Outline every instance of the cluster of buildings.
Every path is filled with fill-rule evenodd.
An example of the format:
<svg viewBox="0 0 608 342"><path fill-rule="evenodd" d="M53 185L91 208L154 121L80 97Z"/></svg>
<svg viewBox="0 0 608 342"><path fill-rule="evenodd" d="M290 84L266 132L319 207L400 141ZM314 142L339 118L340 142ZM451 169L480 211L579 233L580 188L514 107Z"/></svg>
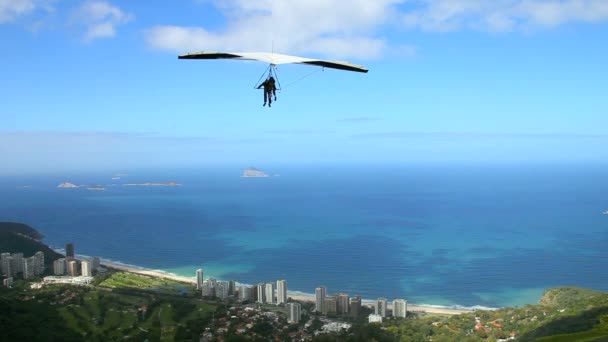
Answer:
<svg viewBox="0 0 608 342"><path fill-rule="evenodd" d="M377 322L381 323L383 319L387 317L387 298L378 298L375 302L374 308L375 310L374 314L369 315L368 320L369 323ZM404 299L394 299L392 305L392 316L398 318L406 318L407 312L407 301Z"/></svg>
<svg viewBox="0 0 608 342"><path fill-rule="evenodd" d="M338 293L332 296L328 295L327 288L324 286L320 286L315 289L315 311L319 312L325 315L329 314L350 315L357 318L361 313L362 300L360 296L355 296L351 298L345 293Z"/></svg>
<svg viewBox="0 0 608 342"><path fill-rule="evenodd" d="M358 317L361 313L362 301L360 296L355 296L351 298L345 293L338 293L332 296L328 295L326 286L320 286L315 289L315 311L319 312L325 315L329 314L348 315L354 317ZM369 322L382 322L383 318L387 317L387 298L378 298L374 304L374 314L369 316ZM407 313L407 301L403 299L393 299L392 312L393 317L398 317L405 318Z"/></svg>
<svg viewBox="0 0 608 342"><path fill-rule="evenodd" d="M1 273L5 278L2 283L6 287L12 287L14 278L20 273L25 280L39 276L45 273L45 260L44 253L40 251L29 257L24 257L22 253L0 253L0 265ZM100 260L97 256L86 260L76 260L74 252L74 244L68 243L65 249L67 257L58 259L53 262L52 273L56 276L62 276L79 277L83 279L69 280L63 280L59 277L49 277L45 278L45 282L65 282L88 283L92 278L93 272L98 270L100 266Z"/></svg>
<svg viewBox="0 0 608 342"><path fill-rule="evenodd" d="M262 304L285 305L289 322L299 322L301 318L301 307L299 303L287 303L287 284L286 280L278 280L275 282L259 283L254 286L245 285L241 284L237 285L235 281L219 281L213 278L204 279L204 272L201 268L196 271L197 289L200 290L203 297L214 297L223 300L231 297L243 302L247 301L251 301Z"/></svg>
<svg viewBox="0 0 608 342"><path fill-rule="evenodd" d="M53 262L53 275L60 276L66 275L72 277L76 277L80 276L85 277L92 277L94 271L98 270L100 266L100 259L97 257L93 257L86 260L76 260L74 252L74 245L71 243L67 243L65 249L67 257L58 259Z"/></svg>
<svg viewBox="0 0 608 342"><path fill-rule="evenodd" d="M0 253L0 267L2 275L4 276L3 285L7 287L11 287L13 283L13 279L20 273L24 279L30 279L36 276L44 274L45 268L45 260L43 252L39 251L30 257L24 257L23 253Z"/></svg>

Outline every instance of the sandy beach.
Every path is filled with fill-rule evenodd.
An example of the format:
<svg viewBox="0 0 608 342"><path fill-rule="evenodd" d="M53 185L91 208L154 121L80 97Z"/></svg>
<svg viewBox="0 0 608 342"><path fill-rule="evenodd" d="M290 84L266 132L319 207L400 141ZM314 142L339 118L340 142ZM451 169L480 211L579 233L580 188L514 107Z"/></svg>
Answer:
<svg viewBox="0 0 608 342"><path fill-rule="evenodd" d="M165 272L145 269L104 261L100 264L105 267L132 273L161 278L192 284L196 284L196 278L179 276ZM408 303L407 307L408 311L451 315L472 312L473 310L447 308L417 305ZM301 301L314 302L315 299L314 295L307 295L297 292L288 291L288 296L295 300ZM363 299L362 305L374 308L374 301ZM392 309L392 305L390 301L386 304L388 309Z"/></svg>
<svg viewBox="0 0 608 342"><path fill-rule="evenodd" d="M192 284L196 284L196 277L187 277L179 276L165 272L152 270L123 265L106 261L101 261L100 264L105 267L127 272L132 273L161 278L182 282Z"/></svg>
<svg viewBox="0 0 608 342"><path fill-rule="evenodd" d="M407 310L413 312L419 312L452 315L472 312L474 310L445 308L429 306L424 306L407 303ZM315 297L311 295L306 295L299 293L291 293L288 290L288 296L295 300L302 301L315 302ZM362 299L362 305L372 308L374 307L374 301L370 300ZM387 308L392 310L392 305L391 301L387 301Z"/></svg>

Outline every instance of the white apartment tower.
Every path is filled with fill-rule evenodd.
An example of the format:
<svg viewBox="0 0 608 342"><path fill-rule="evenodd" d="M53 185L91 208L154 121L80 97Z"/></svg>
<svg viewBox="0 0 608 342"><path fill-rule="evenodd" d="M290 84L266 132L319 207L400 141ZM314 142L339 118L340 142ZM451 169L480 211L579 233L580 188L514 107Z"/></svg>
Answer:
<svg viewBox="0 0 608 342"><path fill-rule="evenodd" d="M260 283L256 285L257 295L257 303L264 303L265 301L265 285L264 283Z"/></svg>
<svg viewBox="0 0 608 342"><path fill-rule="evenodd" d="M56 275L64 275L66 272L66 260L65 258L61 258L56 260L53 262L53 273Z"/></svg>
<svg viewBox="0 0 608 342"><path fill-rule="evenodd" d="M12 257L10 253L2 253L0 259L1 265L1 273L8 277L11 277L14 271L13 271L11 266L13 265Z"/></svg>
<svg viewBox="0 0 608 342"><path fill-rule="evenodd" d="M196 272L197 286L197 290L202 290L203 284L203 269L197 269Z"/></svg>
<svg viewBox="0 0 608 342"><path fill-rule="evenodd" d="M288 323L290 323L299 322L301 318L301 304L296 302L291 302L293 303L287 303L286 308L287 309Z"/></svg>
<svg viewBox="0 0 608 342"><path fill-rule="evenodd" d="M378 298L376 302L375 309L375 313L376 315L380 315L382 317L386 317L387 298Z"/></svg>
<svg viewBox="0 0 608 342"><path fill-rule="evenodd" d="M83 260L81 263L81 275L85 277L91 277L92 275L92 264L91 262L87 260Z"/></svg>
<svg viewBox="0 0 608 342"><path fill-rule="evenodd" d="M265 296L265 303L271 304L275 304L275 297L274 293L275 287L274 283L266 283L265 286L265 292L264 290Z"/></svg>
<svg viewBox="0 0 608 342"><path fill-rule="evenodd" d="M393 304L393 316L396 317L400 317L404 318L406 317L407 309L407 301L403 299L394 299Z"/></svg>
<svg viewBox="0 0 608 342"><path fill-rule="evenodd" d="M14 267L12 267L13 273L14 274L23 272L23 253L13 253L12 255Z"/></svg>
<svg viewBox="0 0 608 342"><path fill-rule="evenodd" d="M34 254L35 266L34 274L36 275L40 275L44 273L45 268L44 253L40 251Z"/></svg>
<svg viewBox="0 0 608 342"><path fill-rule="evenodd" d="M327 294L327 290L325 286L320 286L315 289L315 311L319 312L323 312L324 302L325 298Z"/></svg>
<svg viewBox="0 0 608 342"><path fill-rule="evenodd" d="M29 279L34 277L36 268L35 265L35 258L33 257L23 258L23 279Z"/></svg>
<svg viewBox="0 0 608 342"><path fill-rule="evenodd" d="M277 280L277 304L285 304L287 301L287 287L286 280Z"/></svg>

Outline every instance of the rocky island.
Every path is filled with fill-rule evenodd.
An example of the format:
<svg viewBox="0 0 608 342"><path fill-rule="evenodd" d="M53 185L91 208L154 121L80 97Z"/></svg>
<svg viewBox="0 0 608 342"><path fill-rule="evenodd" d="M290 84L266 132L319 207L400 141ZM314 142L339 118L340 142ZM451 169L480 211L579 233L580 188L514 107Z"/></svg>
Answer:
<svg viewBox="0 0 608 342"><path fill-rule="evenodd" d="M56 187L61 188L78 188L79 186L69 182L65 182L60 184Z"/></svg>
<svg viewBox="0 0 608 342"><path fill-rule="evenodd" d="M259 169L252 167L248 167L250 168L245 169L241 177L250 178L270 177L270 175Z"/></svg>

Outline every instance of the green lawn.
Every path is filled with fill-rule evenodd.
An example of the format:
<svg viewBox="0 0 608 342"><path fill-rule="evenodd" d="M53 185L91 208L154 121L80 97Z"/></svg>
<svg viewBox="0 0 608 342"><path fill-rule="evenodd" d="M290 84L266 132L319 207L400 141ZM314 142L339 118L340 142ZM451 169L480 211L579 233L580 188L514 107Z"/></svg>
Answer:
<svg viewBox="0 0 608 342"><path fill-rule="evenodd" d="M604 326L600 326L589 331L571 334L564 334L546 337L538 339L537 341L542 342L604 342L608 341L608 327Z"/></svg>
<svg viewBox="0 0 608 342"><path fill-rule="evenodd" d="M153 340L170 341L175 340L177 332L180 326L187 326L190 322L211 317L216 307L198 299L186 298L179 296L139 294L128 294L104 291L83 291L80 297L74 299L74 304L59 307L58 312L69 328L82 336L86 340L98 341L113 340L121 340L128 336L127 340L133 339L138 340L148 339ZM144 316L140 310L145 305L147 309Z"/></svg>
<svg viewBox="0 0 608 342"><path fill-rule="evenodd" d="M99 284L100 287L115 288L126 288L150 290L157 290L162 292L175 293L175 294L182 293L191 294L193 290L191 285L189 284L167 279L157 278L131 273L123 272L116 272Z"/></svg>

